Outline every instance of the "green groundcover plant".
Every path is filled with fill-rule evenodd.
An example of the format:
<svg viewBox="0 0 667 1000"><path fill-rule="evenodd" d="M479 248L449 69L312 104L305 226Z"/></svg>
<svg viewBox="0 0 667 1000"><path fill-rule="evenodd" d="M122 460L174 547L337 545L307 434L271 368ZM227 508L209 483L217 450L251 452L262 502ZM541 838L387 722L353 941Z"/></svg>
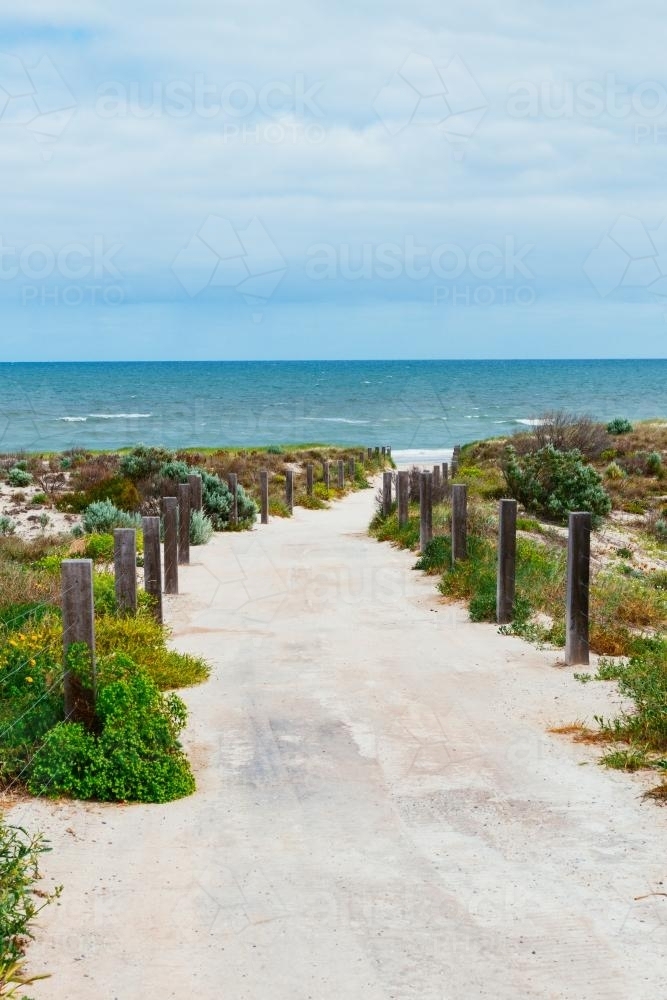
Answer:
<svg viewBox="0 0 667 1000"><path fill-rule="evenodd" d="M585 463L580 452L576 450L560 451L550 444L540 449L519 457L513 447L508 448L503 467L506 483L512 497L519 501L526 509L561 522L565 521L570 511L590 511L594 525L598 525L603 517L611 511L611 500L602 485L601 477L593 467Z"/></svg>

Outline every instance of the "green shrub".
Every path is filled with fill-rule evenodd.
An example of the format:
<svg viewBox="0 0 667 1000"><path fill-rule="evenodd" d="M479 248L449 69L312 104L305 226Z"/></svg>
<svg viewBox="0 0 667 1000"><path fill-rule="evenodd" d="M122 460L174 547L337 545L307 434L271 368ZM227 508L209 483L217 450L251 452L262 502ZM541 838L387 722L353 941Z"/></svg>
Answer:
<svg viewBox="0 0 667 1000"><path fill-rule="evenodd" d="M0 536L7 536L12 535L15 533L17 525L11 518L5 515L0 515Z"/></svg>
<svg viewBox="0 0 667 1000"><path fill-rule="evenodd" d="M265 450L267 454L278 455L282 455L283 451L282 447L276 444L267 446Z"/></svg>
<svg viewBox="0 0 667 1000"><path fill-rule="evenodd" d="M191 512L190 529L190 541L191 545L196 546L206 545L210 540L213 534L213 525L210 519L200 510L194 510Z"/></svg>
<svg viewBox="0 0 667 1000"><path fill-rule="evenodd" d="M660 453L655 451L649 453L646 460L646 472L650 475L661 475L663 468L662 457Z"/></svg>
<svg viewBox="0 0 667 1000"><path fill-rule="evenodd" d="M611 500L601 484L601 478L594 468L583 461L581 453L575 450L562 452L550 445L520 457L512 447L507 450L503 470L510 494L529 510L563 522L570 511L590 511L595 526L611 510Z"/></svg>
<svg viewBox="0 0 667 1000"><path fill-rule="evenodd" d="M88 537L83 554L85 558L91 558L94 562L111 563L114 559L114 536L110 534L93 533Z"/></svg>
<svg viewBox="0 0 667 1000"><path fill-rule="evenodd" d="M30 485L32 481L32 475L26 470L16 466L9 470L7 477L8 485L21 488Z"/></svg>
<svg viewBox="0 0 667 1000"><path fill-rule="evenodd" d="M451 561L451 543L449 538L445 536L434 536L426 545L418 560L415 564L414 568L429 573L441 572Z"/></svg>
<svg viewBox="0 0 667 1000"><path fill-rule="evenodd" d="M84 512L82 521L84 529L87 533L109 534L116 528L130 527L137 528L141 526L141 519L139 515L131 514L116 507L112 501L107 499L90 504Z"/></svg>
<svg viewBox="0 0 667 1000"><path fill-rule="evenodd" d="M626 474L619 464L615 461L611 461L606 467L604 472L605 478L612 480L617 480L625 478Z"/></svg>
<svg viewBox="0 0 667 1000"><path fill-rule="evenodd" d="M43 505L48 503L48 498L45 493L41 492L35 494L32 498L31 503L35 505Z"/></svg>
<svg viewBox="0 0 667 1000"><path fill-rule="evenodd" d="M61 722L48 733L31 763L28 787L33 794L62 795L106 801L166 802L192 794L195 784L191 769L178 740L187 719L187 711L181 699L175 694L162 694L148 675L130 660L119 656L113 665L118 678L99 685L96 704L99 733L91 733L80 723Z"/></svg>
<svg viewBox="0 0 667 1000"><path fill-rule="evenodd" d="M607 425L606 429L609 434L616 435L620 435L632 432L633 426L630 421L625 418L619 418L621 417L612 419Z"/></svg>
<svg viewBox="0 0 667 1000"><path fill-rule="evenodd" d="M108 477L84 490L64 494L56 503L58 509L74 513L80 513L93 503L100 501L109 500L117 507L123 511L134 512L138 511L141 505L141 497L134 483L128 478L120 476Z"/></svg>
<svg viewBox="0 0 667 1000"><path fill-rule="evenodd" d="M41 834L31 836L22 828L8 825L0 816L0 996L5 995L2 986L9 982L20 983L20 979L8 979L8 971L23 955L27 939L32 938L31 925L34 919L45 906L60 895L60 887L51 893L36 892L35 883L40 879L39 866L40 856L51 848Z"/></svg>
<svg viewBox="0 0 667 1000"><path fill-rule="evenodd" d="M325 501L314 495L309 495L305 492L297 494L294 500L295 506L300 506L307 509L313 510L324 509L328 506Z"/></svg>
<svg viewBox="0 0 667 1000"><path fill-rule="evenodd" d="M162 466L173 459L173 453L163 448L140 445L121 457L119 468L121 475L135 481L149 478L158 474Z"/></svg>

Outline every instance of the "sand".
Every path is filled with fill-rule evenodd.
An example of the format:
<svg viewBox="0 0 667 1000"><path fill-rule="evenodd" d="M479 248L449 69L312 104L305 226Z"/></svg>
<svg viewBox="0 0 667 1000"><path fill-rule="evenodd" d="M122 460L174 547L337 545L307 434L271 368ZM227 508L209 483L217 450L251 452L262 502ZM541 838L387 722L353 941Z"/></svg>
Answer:
<svg viewBox="0 0 667 1000"><path fill-rule="evenodd" d="M275 520L251 533L217 536L182 573L182 594L166 603L178 647L207 655L215 667L209 683L184 694L192 712L186 743L197 773L197 794L165 806L110 806L32 801L15 805L10 818L49 833L55 850L44 859L45 885L64 882L62 901L44 911L28 958L32 971L50 970L54 978L30 989L36 1000L129 1000L195 997L199 1000L456 1000L471 998L650 1000L665 996L667 913L665 843L667 812L640 798L648 779L605 770L596 765L599 750L547 732L550 726L611 712L619 700L611 684L578 685L553 653L498 634L491 625L470 624L462 608L441 603L432 580L410 570L415 557L366 537L374 496L368 491L350 496L323 513L297 509L291 521Z"/></svg>

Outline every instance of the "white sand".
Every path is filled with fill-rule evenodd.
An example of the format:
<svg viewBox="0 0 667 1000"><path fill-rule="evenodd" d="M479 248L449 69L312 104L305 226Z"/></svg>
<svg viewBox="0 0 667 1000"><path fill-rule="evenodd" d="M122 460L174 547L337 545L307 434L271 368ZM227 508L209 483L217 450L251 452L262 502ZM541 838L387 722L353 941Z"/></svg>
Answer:
<svg viewBox="0 0 667 1000"><path fill-rule="evenodd" d="M245 534L218 536L182 575L182 595L167 603L179 648L208 655L215 667L210 683L185 693L192 715L187 741L200 787L192 798L164 806L108 806L30 802L14 807L11 819L48 831L55 847L44 863L47 879L66 884L61 903L46 910L29 954L31 969L52 971L53 979L30 989L38 1000L185 1000L466 1000L472 998L655 1000L666 995L667 897L647 894L665 892L667 812L640 799L648 779L606 771L595 764L598 751L546 732L549 726L610 712L618 699L610 685L578 685L551 653L496 634L493 626L468 624L464 611L440 603L432 580L410 570L414 557L365 537L374 493L351 495L326 513L297 510L294 517Z"/></svg>

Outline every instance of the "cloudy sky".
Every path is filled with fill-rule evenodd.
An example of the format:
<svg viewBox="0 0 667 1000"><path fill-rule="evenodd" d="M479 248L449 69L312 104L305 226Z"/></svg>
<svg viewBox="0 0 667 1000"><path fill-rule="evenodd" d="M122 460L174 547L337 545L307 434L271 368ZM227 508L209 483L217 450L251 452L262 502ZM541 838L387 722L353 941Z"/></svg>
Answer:
<svg viewBox="0 0 667 1000"><path fill-rule="evenodd" d="M427 2L301 3L117 0L22 0L16 19L4 21L0 43L0 167L4 201L0 227L1 360L273 358L663 356L667 322L667 239L664 181L667 159L667 72L664 68L663 9L657 2L553 3L479 0L454 6Z"/></svg>

